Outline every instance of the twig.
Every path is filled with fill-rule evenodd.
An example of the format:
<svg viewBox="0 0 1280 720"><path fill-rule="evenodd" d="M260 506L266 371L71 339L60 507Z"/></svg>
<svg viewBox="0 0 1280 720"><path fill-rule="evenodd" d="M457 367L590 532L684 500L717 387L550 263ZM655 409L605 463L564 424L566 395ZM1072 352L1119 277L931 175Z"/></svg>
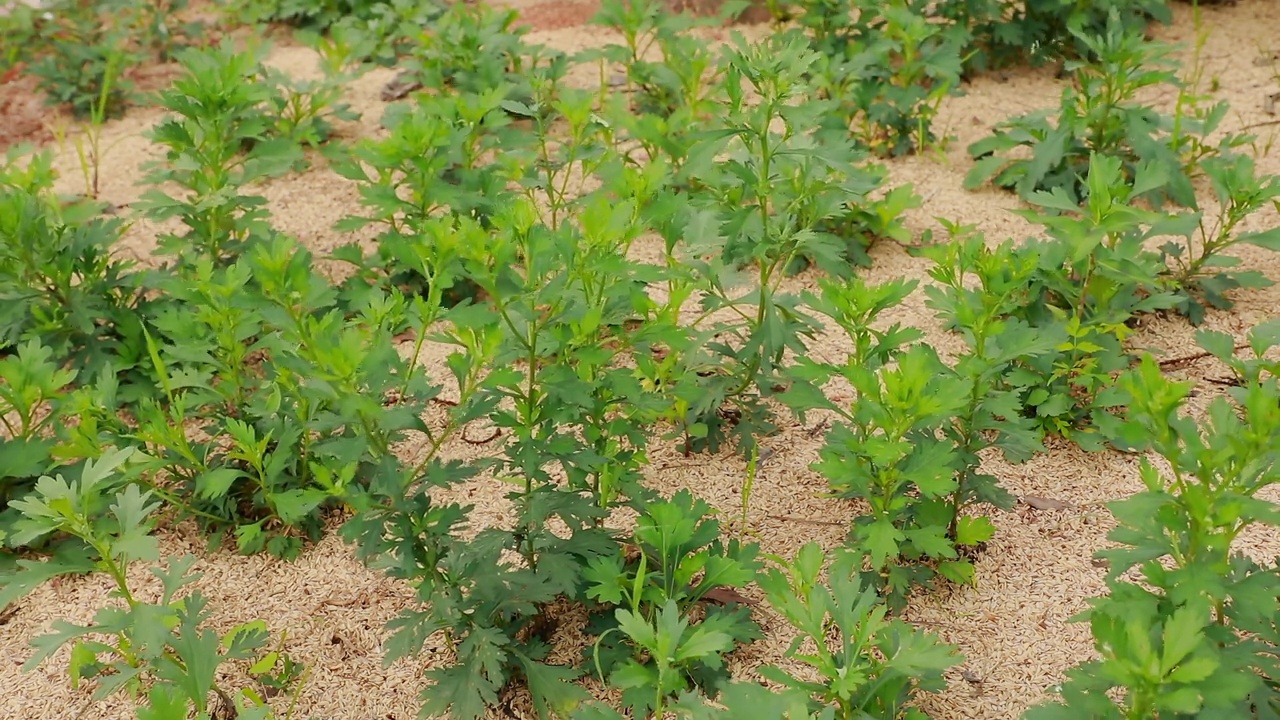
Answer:
<svg viewBox="0 0 1280 720"><path fill-rule="evenodd" d="M770 519L786 522L794 522L817 525L828 526L843 526L848 524L844 522L816 520L790 516L776 515L771 514L766 516Z"/></svg>
<svg viewBox="0 0 1280 720"><path fill-rule="evenodd" d="M1158 362L1160 368L1166 370L1180 368L1199 360L1214 356L1213 353L1206 351L1202 351L1188 355L1162 360ZM1233 350L1241 350L1249 347L1248 343L1233 345Z"/></svg>
<svg viewBox="0 0 1280 720"><path fill-rule="evenodd" d="M1238 132L1241 132L1262 127L1273 126L1280 125L1280 120L1273 120L1269 121L1264 121L1247 125L1240 128Z"/></svg>
<svg viewBox="0 0 1280 720"><path fill-rule="evenodd" d="M464 426L460 435L461 439L465 442L472 445L485 445L497 439L502 434L500 428L494 428L493 432L489 437L479 440L473 440L467 437L466 431L466 427Z"/></svg>
<svg viewBox="0 0 1280 720"><path fill-rule="evenodd" d="M824 418L815 424L814 427L806 429L805 434L811 439L815 439L830 426L830 421Z"/></svg>

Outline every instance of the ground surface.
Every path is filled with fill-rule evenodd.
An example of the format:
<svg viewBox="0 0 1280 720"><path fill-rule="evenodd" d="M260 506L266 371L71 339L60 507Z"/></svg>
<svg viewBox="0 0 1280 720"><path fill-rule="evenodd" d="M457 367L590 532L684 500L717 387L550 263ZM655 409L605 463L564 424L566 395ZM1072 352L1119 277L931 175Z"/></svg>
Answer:
<svg viewBox="0 0 1280 720"><path fill-rule="evenodd" d="M1090 562L1112 523L1102 504L1138 490L1138 458L1117 453L1090 454L1058 442L1047 453L1020 467L992 459L987 466L1013 494L1034 499L992 517L1000 532L977 562L977 587L949 588L914 600L907 617L959 646L967 660L949 673L950 690L921 701L936 720L1016 718L1058 681L1065 669L1091 655L1088 627L1067 621L1104 589L1103 570ZM350 549L332 534L292 563L222 552L207 554L195 528L180 526L159 531L168 554L197 553L204 576L197 584L210 600L219 628L261 617L287 636L286 648L313 670L293 717L305 720L408 720L415 717L431 651L418 660L382 667L383 624L413 602L410 590L359 565ZM969 164L963 148L1010 115L1056 104L1061 89L1051 70L1016 72L981 78L943 106L942 124L958 137L945 154L891 162L893 183L913 183L925 200L909 221L916 232L937 226L935 216L976 224L994 241L1026 235L1028 225L1008 211L1019 206L1014 197L993 191L967 192L960 186ZM44 586L21 603L0 631L0 719L132 718L125 702L91 702L86 690L72 690L66 681L66 650L32 673L20 672L30 641L58 618L86 622L103 602L109 583L105 577L84 577ZM790 555L807 540L838 545L856 508L848 503L821 498L826 482L807 467L816 459L822 436L796 424L765 443L775 452L763 466L751 500L749 528L767 552ZM1279 47L1280 4L1269 0L1242 0L1235 6L1205 10L1206 24L1213 30L1204 57L1207 78L1218 78L1221 95L1234 109L1225 130L1275 119L1263 111L1263 97L1279 88L1270 58ZM354 186L322 167L272 183L266 190L276 225L321 253L350 240L330 229L334 221L359 209ZM664 492L686 487L736 516L744 463L731 456L684 458L674 445L655 445L648 479ZM133 109L126 119L108 125L102 197L122 207L138 196L138 165L158 154L141 135L160 118L155 110ZM527 39L570 51L608 41L608 33L581 25L594 9L586 2L517 3L535 30ZM1239 335L1280 311L1280 286L1240 295L1234 311L1211 313L1205 326ZM1194 329L1181 319L1150 319L1135 342L1171 358L1194 352ZM347 136L376 132L383 105L377 94L392 72L374 72L352 86L349 99L364 119L346 129ZM926 278L927 263L896 247L877 247L870 276ZM941 333L918 292L886 319L923 327L940 350L955 348L956 340ZM790 638L775 633L732 658L738 672L779 659ZM502 522L501 487L469 487L478 522ZM313 73L315 57L305 49L280 45L271 62L291 72ZM121 251L146 262L157 228L138 221ZM1246 266L1280 279L1280 255L1249 249L1242 252ZM1244 540L1251 553L1262 560L1280 556L1280 535L1257 534ZM1161 40L1190 41L1194 37L1188 9L1179 5L1178 22L1157 32ZM79 169L69 151L59 157L62 191L82 191ZM1223 375L1223 369L1202 361L1176 373L1198 379ZM822 340L812 351L832 359L844 351L838 341ZM1260 171L1280 174L1280 153L1261 154ZM1250 219L1253 228L1274 226L1280 219L1271 211ZM149 592L156 588L140 571L135 579ZM761 614L767 632L783 626ZM793 279L796 286L813 285L813 275ZM1262 141L1272 140L1271 128L1261 127ZM458 456L477 451L471 446L458 446Z"/></svg>

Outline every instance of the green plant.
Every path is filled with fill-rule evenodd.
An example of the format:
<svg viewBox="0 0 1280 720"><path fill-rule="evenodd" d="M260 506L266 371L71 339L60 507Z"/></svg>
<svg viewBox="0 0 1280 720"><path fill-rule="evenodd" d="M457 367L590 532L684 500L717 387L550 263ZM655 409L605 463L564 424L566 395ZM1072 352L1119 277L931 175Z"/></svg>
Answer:
<svg viewBox="0 0 1280 720"><path fill-rule="evenodd" d="M1280 229L1241 231L1241 224L1251 215L1269 205L1280 210L1280 181L1273 175L1258 177L1253 158L1246 155L1231 154L1209 157L1201 164L1215 196L1216 215L1209 221L1202 212L1196 213L1197 225L1182 241L1166 243L1161 249L1168 274L1182 296L1178 309L1197 324L1203 319L1204 305L1225 310L1233 305L1226 293L1237 288L1256 288L1268 286L1271 282L1258 271L1239 271L1230 269L1239 265L1239 259L1223 254L1238 244L1250 244L1272 250L1280 250Z"/></svg>
<svg viewBox="0 0 1280 720"><path fill-rule="evenodd" d="M82 134L75 135L72 143L80 166L85 188L84 194L86 198L98 199L100 182L100 169L104 153L108 148L102 146L102 126L106 119L107 104L109 99L110 82L104 84L102 93L90 109L87 126ZM66 129L62 128L54 131L60 147L65 147Z"/></svg>
<svg viewBox="0 0 1280 720"><path fill-rule="evenodd" d="M100 8L112 14L115 26L129 28L128 36L137 51L162 63L170 62L179 49L196 44L205 29L205 22L201 20L185 20L182 13L189 8L188 0L164 0L143 3L136 0L109 0L99 4Z"/></svg>
<svg viewBox="0 0 1280 720"><path fill-rule="evenodd" d="M1077 717L1120 718L1210 717L1233 718L1271 717L1280 710L1275 619L1280 609L1280 583L1273 567L1264 567L1232 547L1248 526L1280 524L1280 512L1259 494L1277 483L1276 456L1280 434L1280 388L1275 377L1263 372L1248 372L1241 385L1211 402L1204 420L1199 422L1185 412L1191 385L1164 378L1156 362L1148 356L1137 369L1122 378L1130 413L1120 435L1129 447L1154 450L1168 465L1162 471L1145 457L1140 470L1145 491L1107 505L1119 524L1108 537L1118 545L1099 554L1109 561L1108 597L1095 599L1081 619L1089 619L1100 659L1077 667L1068 674L1060 702L1032 711L1031 720ZM1245 363L1234 361L1234 339L1222 333L1202 332L1198 338L1209 351L1244 369ZM1259 358L1276 340L1274 327L1251 333L1250 345Z"/></svg>
<svg viewBox="0 0 1280 720"><path fill-rule="evenodd" d="M523 682L543 715L575 707L584 694L566 682L581 671L546 662L559 608L585 600L585 570L593 557L612 555L616 548L615 533L602 524L611 509L645 496L638 484L648 426L662 409L660 397L646 396L634 371L619 361L649 352L649 329L629 323L647 313L651 303L635 280L646 268L626 260L626 246L639 234L633 205L611 205L608 196L597 193L583 201L579 224L544 225L531 201L518 197L494 212L485 246L460 247L460 258L424 253L429 306L439 309L445 289L436 270L459 260L483 292L483 303L458 305L443 314L443 338L460 349L449 361L461 395L443 434L431 436L431 450L417 467L405 469L398 484L375 488L376 515L351 527L367 555L387 555L392 572L413 582L425 607L396 621L395 656L417 652L429 634L443 632L454 652L452 662L429 673L433 689L425 695L427 712L478 718L511 683ZM466 543L458 537L470 509L433 503L428 489L465 481L483 469L510 483L511 523L484 529ZM436 452L446 436L485 416L496 426L487 443L502 439L498 456L469 464L441 462Z"/></svg>
<svg viewBox="0 0 1280 720"><path fill-rule="evenodd" d="M270 236L264 197L244 194L246 184L287 172L300 157L293 138L276 135L277 122L264 107L273 98L272 86L259 80L260 56L254 52L242 52L228 42L207 50L188 50L179 55L185 73L160 95L161 104L173 114L152 131L152 139L166 149L165 160L148 165L146 181L152 184L174 184L183 191L176 196L158 188L148 189L134 206L153 220L180 219L188 230L182 235L163 235L159 241L162 250L188 260L194 255L207 255L225 261L245 249L252 239Z"/></svg>
<svg viewBox="0 0 1280 720"><path fill-rule="evenodd" d="M0 359L0 425L5 433L0 443L0 494L6 508L0 512L0 544L8 545L12 527L19 513L10 505L29 491L37 478L50 469L55 441L48 430L64 419L62 406L69 394L67 388L76 378L76 371L62 369L52 359L52 351L33 339L11 354Z"/></svg>
<svg viewBox="0 0 1280 720"><path fill-rule="evenodd" d="M813 2L803 4L802 24L814 29L813 47L822 54L812 79L821 97L832 99L837 109L826 118L823 125L851 137L878 156L893 156L926 150L938 141L932 126L942 100L958 89L963 62L961 53L968 34L962 25L936 22L929 17L929 8L915 0L896 0L888 4L856 0L850 3Z"/></svg>
<svg viewBox="0 0 1280 720"><path fill-rule="evenodd" d="M357 246L343 247L336 255L356 268L356 276L348 285L394 287L408 294L426 294L434 289L451 291L441 299L451 304L477 293L479 288L467 275L466 258L478 261L480 255L465 250L482 244L495 212L515 198L508 185L528 172L517 149L526 144L523 136L512 129L510 116L500 109L506 94L500 89L480 95L420 95L415 101L392 106L383 120L388 132L384 138L362 140L346 153L335 155L333 167L339 174L355 182L369 214L344 218L336 227L343 232L373 225L379 228L377 253L370 258ZM486 161L502 148L506 159L492 162Z"/></svg>
<svg viewBox="0 0 1280 720"><path fill-rule="evenodd" d="M323 31L340 24L343 20L350 19L367 22L374 22L403 9L404 3L393 0L325 0L319 3L300 0L237 0L228 9L234 18L247 24L270 22L281 22L313 31ZM430 8L438 12L438 7L431 3ZM416 14L409 17L420 17Z"/></svg>
<svg viewBox="0 0 1280 720"><path fill-rule="evenodd" d="M948 242L927 248L921 253L936 261L929 274L938 284L926 287L927 305L937 311L945 326L960 333L968 350L957 357L950 371L967 389L964 408L943 429L944 436L955 445L959 461L948 536L964 547L987 540L993 530L986 518L963 517L963 510L981 502L1008 510L1013 498L999 486L996 478L981 472L980 452L992 447L999 448L1007 461L1022 462L1041 450L1043 431L1025 409L1023 401L1038 400L1027 395L1027 387L1013 381L1023 363L1033 362L1058 350L1062 338L1050 328L1035 328L1017 315L1032 302L1039 267L1035 253L1019 253L1007 245L989 249L983 236L972 228L944 222L950 237Z"/></svg>
<svg viewBox="0 0 1280 720"><path fill-rule="evenodd" d="M851 281L822 281L822 295L807 298L808 304L830 318L847 333L854 347L846 362L832 365L801 357L790 371L792 387L780 398L800 414L818 408L836 412L840 419L829 432L815 469L827 478L838 495L867 501L870 510L856 520L850 535L851 543L867 552L869 580L876 589L900 601L913 583L927 580L935 572L918 560L944 558L938 570L958 580L965 579L951 569L958 555L946 536L948 499L957 486L951 465L955 458L952 446L938 432L963 401L963 389L943 372L946 368L927 345L910 345L921 333L895 325L879 332L870 325L882 311L903 301L915 285L900 281L872 287L857 278ZM857 391L857 402L847 410L830 401L819 389L834 375L842 376Z"/></svg>
<svg viewBox="0 0 1280 720"><path fill-rule="evenodd" d="M139 359L141 328L138 316L146 302L140 297L138 277L127 262L112 256L111 249L124 228L121 219L102 217L81 219L79 209L63 210L43 192L38 163L27 182L14 178L31 189L0 185L0 295L5 301L0 318L0 352L35 339L51 350L60 362L67 362L85 377L95 375L109 363L122 372L133 368Z"/></svg>
<svg viewBox="0 0 1280 720"><path fill-rule="evenodd" d="M752 682L728 682L714 702L696 691L687 691L664 707L667 716L684 720L731 720L735 718L749 717L761 720L835 720L834 709L828 708L816 714L809 714L809 699L804 692L790 689L777 690ZM572 720L628 720L628 716L600 702L595 702L584 706L571 716Z"/></svg>
<svg viewBox="0 0 1280 720"><path fill-rule="evenodd" d="M1124 345L1135 317L1175 307L1180 300L1166 280L1160 254L1148 248L1150 238L1188 233L1196 220L1191 215L1172 215L1138 207L1133 200L1161 186L1167 178L1160 166L1141 165L1130 186L1121 159L1093 155L1087 176L1086 205L1080 208L1065 189L1035 193L1030 200L1042 209L1021 214L1046 227L1046 239L1027 243L1013 252L1016 264L1030 254L1038 267L1026 296L1026 305L1009 310L1054 343L1054 352L1019 358L1019 369L1010 375L1011 384L1025 389L1022 403L1046 431L1066 436L1087 447L1098 447L1105 436L1117 398L1113 389L1115 375L1129 367L1132 360Z"/></svg>
<svg viewBox="0 0 1280 720"><path fill-rule="evenodd" d="M0 29L8 41L13 41L13 51L6 51L7 63L25 60L50 104L67 105L77 118L93 118L93 124L122 115L131 100L132 84L129 79L132 70L148 59L168 62L176 48L191 44L204 29L201 22L180 22L179 15L185 7L185 0L165 0L154 3L135 0L108 0L104 2L90 2L86 0L52 0L39 8L19 7L0 20Z"/></svg>
<svg viewBox="0 0 1280 720"><path fill-rule="evenodd" d="M799 632L787 649L787 658L799 661L814 672L801 677L775 667L761 668L762 677L810 697L810 710L835 709L827 716L839 720L867 718L926 720L924 712L907 706L916 692L945 688L942 672L961 660L953 646L941 644L936 637L920 633L902 620L886 620L887 609L872 586L863 586L856 580L863 560L855 551L837 551L825 585L820 578L828 557L817 544L803 545L793 562L780 561L781 568L770 568L760 579L768 604Z"/></svg>
<svg viewBox="0 0 1280 720"><path fill-rule="evenodd" d="M313 23L300 23L294 18L294 25L306 25L297 32L300 39L316 39L321 46L322 53L344 58L348 64L371 64L384 67L394 66L400 59L409 55L418 43L420 28L431 27L447 8L441 4L418 2L414 0L378 0L371 3L366 0L355 13L333 13ZM297 3L293 0L284 0L275 7L295 4L304 11L312 11L330 6ZM263 0L245 0L246 4L250 5ZM272 13L271 5L264 3L268 13Z"/></svg>
<svg viewBox="0 0 1280 720"><path fill-rule="evenodd" d="M58 175L53 168L53 152L49 149L39 150L29 144L19 144L8 148L0 162L0 188L7 190L21 190L33 195L50 191ZM54 210L62 209L55 206Z"/></svg>
<svg viewBox="0 0 1280 720"><path fill-rule="evenodd" d="M1195 205L1194 191L1184 169L1180 150L1171 139L1172 120L1138 101L1137 94L1146 88L1178 84L1169 46L1148 41L1139 33L1129 31L1113 18L1104 35L1078 35L1094 52L1096 59L1070 62L1065 68L1072 73L1072 84L1064 89L1059 108L1028 114L997 125L994 135L971 145L968 150L977 162L966 178L966 187L973 188L988 181L1026 197L1037 191L1061 190L1074 201L1084 201L1090 160L1095 153L1120 160L1125 178L1132 183L1141 164L1157 165L1167 176L1167 183L1145 189L1139 196L1158 202L1168 199L1187 207ZM1026 148L1030 156L1011 156L1013 150ZM1216 128L1216 122L1201 129L1206 136Z"/></svg>
<svg viewBox="0 0 1280 720"><path fill-rule="evenodd" d="M273 88L265 103L266 112L276 122L271 134L295 145L316 148L328 142L334 133L333 120L354 121L360 117L342 100L346 76L340 73L327 73L323 78L303 81L297 80L274 68L262 66L259 71L260 80Z"/></svg>
<svg viewBox="0 0 1280 720"><path fill-rule="evenodd" d="M635 717L661 718L672 698L696 684L713 693L727 679L722 656L739 645L761 636L746 607L705 605L700 619L693 623L693 611L713 590L742 588L755 579L759 568L756 545L722 544L719 522L708 518L711 507L685 490L676 494L669 501L649 503L638 520L631 544L613 555L596 558L586 567L587 596L615 610L614 617L594 628L600 640L589 651L598 675L623 691L623 703ZM630 642L632 649L604 643L616 631Z"/></svg>
<svg viewBox="0 0 1280 720"><path fill-rule="evenodd" d="M138 428L130 435L158 458L177 485L177 493L154 489L216 529L232 528L241 551L294 555L302 548L297 533L314 538L320 530L322 512L377 476L391 461L391 447L406 431L423 426L419 415L432 392L421 375L410 372L414 359L400 359L390 338L404 326L422 327L413 307L402 297L370 293L346 311L336 308L337 290L311 268L311 256L291 241L279 237L259 244L243 258L225 267L216 267L211 257L197 260L160 284L170 301L158 310L153 322L159 335L146 337L151 363L163 392L160 398L144 398L137 410ZM198 421L205 437L196 441L187 430Z"/></svg>
<svg viewBox="0 0 1280 720"><path fill-rule="evenodd" d="M104 29L96 10L84 9L61 15L58 21L45 28L49 50L30 64L30 72L39 79L39 86L51 104L66 104L76 117L114 118L123 114L131 87L123 75L125 71L140 60L139 56L128 49L125 34Z"/></svg>
<svg viewBox="0 0 1280 720"><path fill-rule="evenodd" d="M43 37L41 13L37 7L23 3L9 8L0 18L0 35L7 39L5 46L0 52L0 78L8 78L22 68L24 62L31 57L39 56L45 49L46 42Z"/></svg>
<svg viewBox="0 0 1280 720"><path fill-rule="evenodd" d="M705 123L721 90L714 52L687 30L713 23L713 18L697 19L684 14L674 14L657 0L606 0L590 23L615 30L622 36L622 44L609 44L597 54L586 54L582 60L597 59L622 65L626 81L622 91L630 98L617 116L618 121L634 120L638 125L632 130L642 132L638 115ZM651 59L655 49L661 52L661 60ZM678 132L679 125L673 124L668 128Z"/></svg>
<svg viewBox="0 0 1280 720"><path fill-rule="evenodd" d="M1093 59L1098 51L1083 38L1104 34L1112 24L1129 33L1143 33L1152 19L1167 24L1172 18L1166 0L1051 0L1022 4L1012 4L999 0L944 0L937 5L937 14L971 30L971 39L966 54L967 71L973 72L1028 61L1036 64L1077 58Z"/></svg>
<svg viewBox="0 0 1280 720"><path fill-rule="evenodd" d="M980 452L997 447L1010 462L1022 462L1041 449L1041 425L1028 411L1028 386L1018 378L1027 363L1053 356L1060 341L1051 328L1037 328L1018 316L1036 294L1036 274L1042 271L1035 254L1016 253L1007 245L991 250L973 229L947 224L951 240L922 251L938 263L930 273L938 284L927 289L928 302L950 328L960 331L968 348L948 367L929 346L919 343L920 331L895 324L877 331L877 316L903 301L915 285L903 281L869 287L865 282L822 282L822 295L806 301L846 333L853 347L845 363L829 364L802 358L791 371L792 387L781 399L800 413L815 409L835 412L840 419L829 432L816 467L838 495L865 501L870 510L855 521L850 540L867 561L865 580L897 606L914 587L938 575L961 584L975 581L972 557L996 531L988 518L971 512L980 504L1009 509L1013 499L992 476L981 471ZM850 385L858 396L848 409L832 403L820 389L834 374Z"/></svg>
<svg viewBox="0 0 1280 720"><path fill-rule="evenodd" d="M515 25L520 14L512 8L498 9L480 4L451 4L431 25L420 30L408 50L407 68L424 86L439 90L448 89L459 93L484 94L497 87L510 86L509 97L526 102L532 94L528 78L529 71L539 63L541 48L527 46L522 39L528 27Z"/></svg>
<svg viewBox="0 0 1280 720"><path fill-rule="evenodd" d="M532 206L539 208L542 221L551 229L558 229L587 196L587 180L614 160L613 144L609 126L594 111L595 93L561 87L566 65L554 63L531 74L532 98L529 104L509 100L504 106L506 112L532 120L534 142L528 159L524 161L534 171L523 176L523 191Z"/></svg>
<svg viewBox="0 0 1280 720"><path fill-rule="evenodd" d="M916 198L909 187L898 187L878 202L867 197L882 183L881 170L856 166L856 152L827 143L808 132L828 105L817 101L792 103L809 89L803 77L819 58L799 36L786 36L751 45L740 39L725 52L724 69L727 104L722 119L693 147L680 172L692 189L690 204L704 214L693 228L700 233L681 248L669 237L667 253L693 269L694 282L704 294L702 319L718 312L732 312L737 318L715 323L707 334L720 338L707 344L708 360L692 355L687 359L708 363L702 381L677 389L688 447L715 449L733 434L744 451L773 427L761 398L779 384L778 370L787 351L804 354L804 342L817 328L795 298L780 289L785 276L812 260L838 273L851 263L864 262L866 249L881 237L903 237L899 215ZM734 269L751 262L755 281L742 291ZM748 102L747 87L760 97L758 102Z"/></svg>
<svg viewBox="0 0 1280 720"><path fill-rule="evenodd" d="M108 573L116 585L113 595L125 605L100 608L91 624L83 626L55 620L52 632L33 641L36 652L23 667L31 671L64 644L72 643L70 674L73 685L90 678L97 680L96 698L122 690L134 698L143 698L137 712L138 720L175 720L194 716L207 720L217 712L232 712L242 718L269 718L269 709L251 689L227 692L217 680L221 664L255 659L269 635L263 622L240 625L221 637L204 626L209 616L207 602L197 590L180 599L177 592L199 576L190 574L194 557L171 560L167 570L152 569L164 587L158 603L145 602L129 587L126 570L136 562L154 563L160 559L159 546L150 533L150 515L160 506L145 492L113 475L136 457L131 449L113 450L86 464L78 481L45 476L37 483L34 496L12 503L26 518L16 540L23 544L50 533L67 533L80 539L93 551L96 569ZM110 501L108 514L100 514L98 509Z"/></svg>

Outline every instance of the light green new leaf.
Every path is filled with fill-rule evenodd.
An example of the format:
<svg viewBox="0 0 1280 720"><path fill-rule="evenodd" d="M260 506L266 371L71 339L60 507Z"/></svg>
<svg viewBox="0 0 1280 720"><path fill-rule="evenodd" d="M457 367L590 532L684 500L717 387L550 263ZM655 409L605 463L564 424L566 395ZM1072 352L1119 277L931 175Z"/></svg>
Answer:
<svg viewBox="0 0 1280 720"><path fill-rule="evenodd" d="M906 540L906 536L886 518L882 518L867 526L859 529L860 538L874 566L882 566L890 559L898 556L900 545Z"/></svg>
<svg viewBox="0 0 1280 720"><path fill-rule="evenodd" d="M995 533L995 527L989 518L984 516L980 517L964 516L957 519L956 543L963 546L974 546L991 539Z"/></svg>
<svg viewBox="0 0 1280 720"><path fill-rule="evenodd" d="M1190 605L1186 605L1175 610L1165 623L1162 637L1163 645L1160 664L1162 674L1168 674L1204 641L1204 629L1210 620L1207 609Z"/></svg>

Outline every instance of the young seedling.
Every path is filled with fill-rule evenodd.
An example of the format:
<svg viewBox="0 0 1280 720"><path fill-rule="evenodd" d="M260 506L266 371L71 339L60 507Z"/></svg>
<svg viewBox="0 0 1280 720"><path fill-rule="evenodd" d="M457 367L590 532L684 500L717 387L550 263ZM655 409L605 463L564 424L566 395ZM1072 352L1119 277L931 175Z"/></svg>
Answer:
<svg viewBox="0 0 1280 720"><path fill-rule="evenodd" d="M861 585L857 578L863 561L860 555L849 550L837 551L830 565L826 584L820 579L829 557L817 544L809 543L802 547L792 562L778 559L779 565L763 573L760 583L770 607L782 616L797 632L785 655L809 668L803 677L770 665L759 670L763 677L788 689L809 695L809 712L828 711L823 717L844 720L872 717L896 720L927 720L928 715L908 705L917 692L945 688L942 672L961 661L955 647L941 643L935 636L923 634L901 620L887 620L887 609L874 587Z"/></svg>
<svg viewBox="0 0 1280 720"><path fill-rule="evenodd" d="M1095 599L1079 619L1089 620L1099 658L1069 671L1059 702L1032 710L1028 720L1057 720L1084 716L1120 720L1182 716L1253 718L1277 708L1276 616L1280 609L1280 582L1273 567L1264 566L1240 552L1237 541L1248 527L1280 525L1280 512L1261 495L1280 481L1276 456L1280 443L1280 387L1275 376L1248 362L1234 361L1234 340L1222 333L1201 333L1205 347L1244 371L1243 383L1211 402L1201 422L1186 413L1191 384L1167 379L1151 356L1122 378L1130 413L1119 436L1130 449L1155 451L1164 461L1162 470L1145 457L1140 468L1145 491L1108 505L1118 524L1108 537L1117 546L1098 553L1109 562L1108 596ZM1256 329L1249 340L1259 357L1278 339L1273 325Z"/></svg>
<svg viewBox="0 0 1280 720"><path fill-rule="evenodd" d="M166 149L165 161L149 164L145 181L153 185L174 184L183 191L176 196L155 187L144 192L135 207L153 220L180 219L188 230L182 235L168 235L161 238L161 250L185 260L204 254L224 263L245 250L252 242L270 236L264 197L244 193L246 184L285 173L299 160L300 152L293 138L276 135L277 121L265 109L273 96L271 86L259 80L260 54L242 51L226 41L215 49L186 51L179 55L185 74L160 95L160 103L173 114L154 129L152 139Z"/></svg>
<svg viewBox="0 0 1280 720"><path fill-rule="evenodd" d="M17 538L22 544L51 533L66 533L81 539L93 552L96 568L108 574L116 585L111 597L125 603L101 608L90 625L81 626L59 620L53 623L53 631L32 641L37 651L23 666L31 671L66 643L72 644L69 673L74 687L87 678L97 680L96 699L121 690L140 703L138 714L142 720L169 720L179 717L211 718L218 706L248 718L268 718L270 710L249 691L229 692L218 683L219 666L229 661L254 660L269 635L263 623L240 625L221 637L204 626L209 616L207 602L197 590L180 599L177 592L199 577L189 572L195 559L189 556L171 561L167 570L152 569L164 588L158 603L147 602L133 591L126 577L134 562L154 563L160 560L159 544L151 534L151 516L160 504L118 475L137 455L129 448L109 451L97 460L86 463L78 481L44 475L37 484L34 495L12 503L26 517ZM108 514L98 511L109 502Z"/></svg>
<svg viewBox="0 0 1280 720"><path fill-rule="evenodd" d="M1028 198L1037 191L1062 192L1076 204L1087 198L1086 184L1093 154L1118 160L1127 183L1135 183L1139 165L1153 166L1166 176L1165 183L1146 187L1134 195L1157 203L1170 200L1187 208L1195 204L1194 190L1184 168L1181 150L1165 128L1171 123L1157 111L1137 100L1140 91L1162 85L1179 85L1169 46L1147 41L1142 35L1112 18L1104 35L1089 35L1075 31L1095 59L1068 62L1073 82L1064 90L1059 108L1025 115L998 125L993 136L970 145L969 153L977 162L966 178L966 187L972 188L988 182Z"/></svg>
<svg viewBox="0 0 1280 720"><path fill-rule="evenodd" d="M633 549L593 560L585 573L588 597L615 609L613 623L598 626L599 641L588 652L598 675L623 691L623 702L636 717L663 718L664 709L679 694L697 684L712 694L727 679L722 655L761 636L746 607L705 605L700 621L692 622L693 610L715 590L742 588L755 579L759 567L757 546L721 543L719 522L708 518L711 506L683 490L668 501L648 504L646 512L637 520ZM632 650L604 643L617 631L632 644Z"/></svg>

